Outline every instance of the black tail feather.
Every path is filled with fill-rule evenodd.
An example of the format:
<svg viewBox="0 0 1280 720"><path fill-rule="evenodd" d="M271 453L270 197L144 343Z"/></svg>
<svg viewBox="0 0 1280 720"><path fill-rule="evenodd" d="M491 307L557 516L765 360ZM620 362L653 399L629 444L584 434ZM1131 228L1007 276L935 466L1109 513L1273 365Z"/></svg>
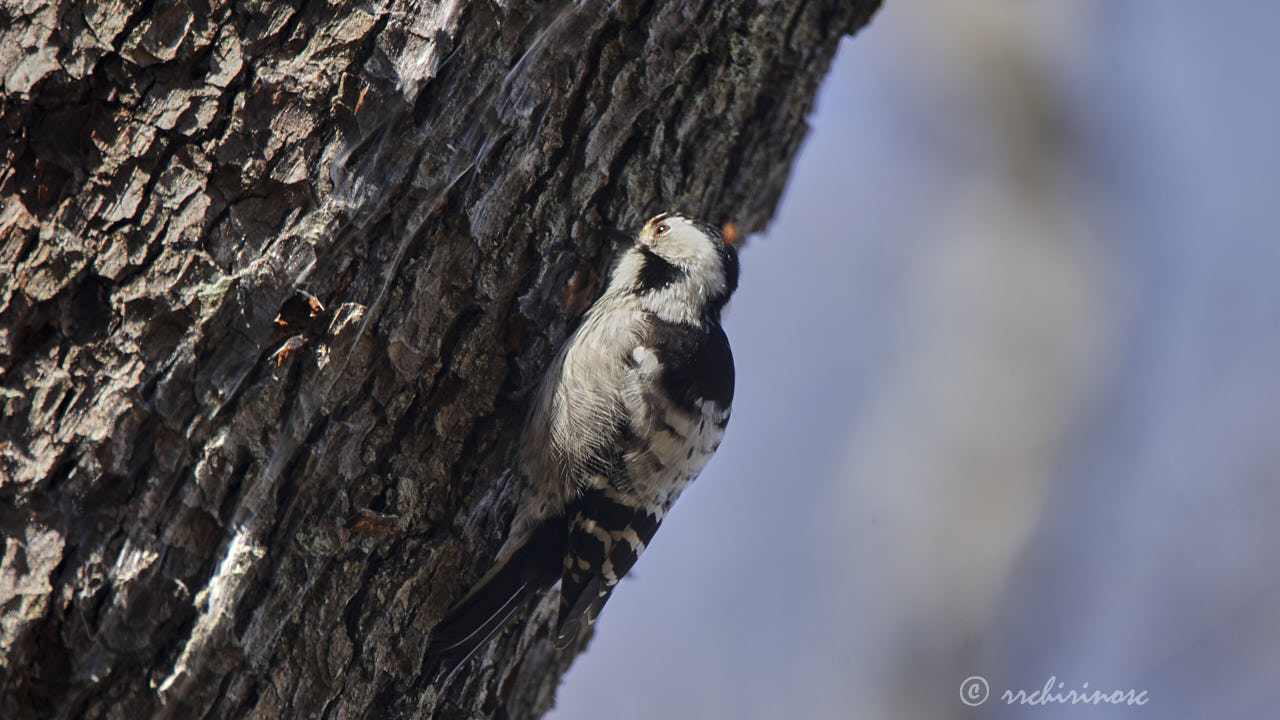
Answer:
<svg viewBox="0 0 1280 720"><path fill-rule="evenodd" d="M568 597L562 595L560 607L559 619L556 630L555 647L562 650L567 648L576 638L579 632L580 622L590 605L598 598L600 577L595 575L580 589L576 600L570 605L566 604Z"/></svg>
<svg viewBox="0 0 1280 720"><path fill-rule="evenodd" d="M562 519L554 519L542 525L530 539L464 597L436 626L426 651L428 656L438 656L452 664L450 676L488 640L506 625L531 597L553 585L560 578L565 552L565 527Z"/></svg>

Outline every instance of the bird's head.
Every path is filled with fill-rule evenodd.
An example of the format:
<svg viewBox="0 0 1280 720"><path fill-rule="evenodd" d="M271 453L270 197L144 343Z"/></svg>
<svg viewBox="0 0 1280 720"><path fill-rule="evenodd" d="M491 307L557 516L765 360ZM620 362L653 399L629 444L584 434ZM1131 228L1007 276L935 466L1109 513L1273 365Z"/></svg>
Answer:
<svg viewBox="0 0 1280 720"><path fill-rule="evenodd" d="M712 225L674 213L663 213L649 220L634 238L634 244L624 254L611 278L610 290L633 293L639 298L643 308L668 321L696 324L709 320L718 322L722 309L738 285L739 267L736 246L726 242L721 231Z"/></svg>

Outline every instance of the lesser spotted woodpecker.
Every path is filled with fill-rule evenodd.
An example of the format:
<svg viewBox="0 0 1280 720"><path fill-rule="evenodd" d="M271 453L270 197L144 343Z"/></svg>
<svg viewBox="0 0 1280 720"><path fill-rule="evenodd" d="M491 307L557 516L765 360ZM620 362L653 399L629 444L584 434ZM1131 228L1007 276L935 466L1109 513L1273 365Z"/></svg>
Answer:
<svg viewBox="0 0 1280 720"><path fill-rule="evenodd" d="M719 445L728 420L734 388L734 364L720 314L739 283L737 249L713 226L675 214L661 214L648 221L613 267L608 286L553 361L537 391L524 426L520 448L522 471L530 483L496 566L434 629L428 653L449 656L459 666L535 595L561 581L556 645L567 646L575 637L582 619L593 622L619 581L634 566L677 497L696 478Z"/></svg>

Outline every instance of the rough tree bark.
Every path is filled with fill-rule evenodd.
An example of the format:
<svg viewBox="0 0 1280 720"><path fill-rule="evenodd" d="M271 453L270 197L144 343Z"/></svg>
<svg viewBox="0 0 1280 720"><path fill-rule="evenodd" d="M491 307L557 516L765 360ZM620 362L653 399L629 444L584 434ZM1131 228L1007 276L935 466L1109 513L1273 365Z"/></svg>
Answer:
<svg viewBox="0 0 1280 720"><path fill-rule="evenodd" d="M508 475L524 400L552 353L597 292L611 253L597 227L606 222L633 227L649 214L674 207L755 230L768 220L801 140L816 88L842 36L866 24L877 0L677 1L575 3L255 0L19 0L0 7L0 408L0 526L5 542L0 575L0 716L7 718L278 717L534 717L547 710L573 652L555 654L546 639L550 607L536 607L442 689L441 670L421 653L435 620L489 566L516 500Z"/></svg>

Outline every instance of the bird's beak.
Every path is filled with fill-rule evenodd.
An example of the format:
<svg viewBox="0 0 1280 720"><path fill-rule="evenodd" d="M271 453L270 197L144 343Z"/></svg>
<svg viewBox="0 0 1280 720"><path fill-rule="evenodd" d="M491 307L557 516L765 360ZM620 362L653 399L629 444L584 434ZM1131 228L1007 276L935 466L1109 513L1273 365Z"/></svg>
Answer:
<svg viewBox="0 0 1280 720"><path fill-rule="evenodd" d="M632 233L624 231L615 227L604 227L605 234L616 244L632 244L636 242L636 235Z"/></svg>

